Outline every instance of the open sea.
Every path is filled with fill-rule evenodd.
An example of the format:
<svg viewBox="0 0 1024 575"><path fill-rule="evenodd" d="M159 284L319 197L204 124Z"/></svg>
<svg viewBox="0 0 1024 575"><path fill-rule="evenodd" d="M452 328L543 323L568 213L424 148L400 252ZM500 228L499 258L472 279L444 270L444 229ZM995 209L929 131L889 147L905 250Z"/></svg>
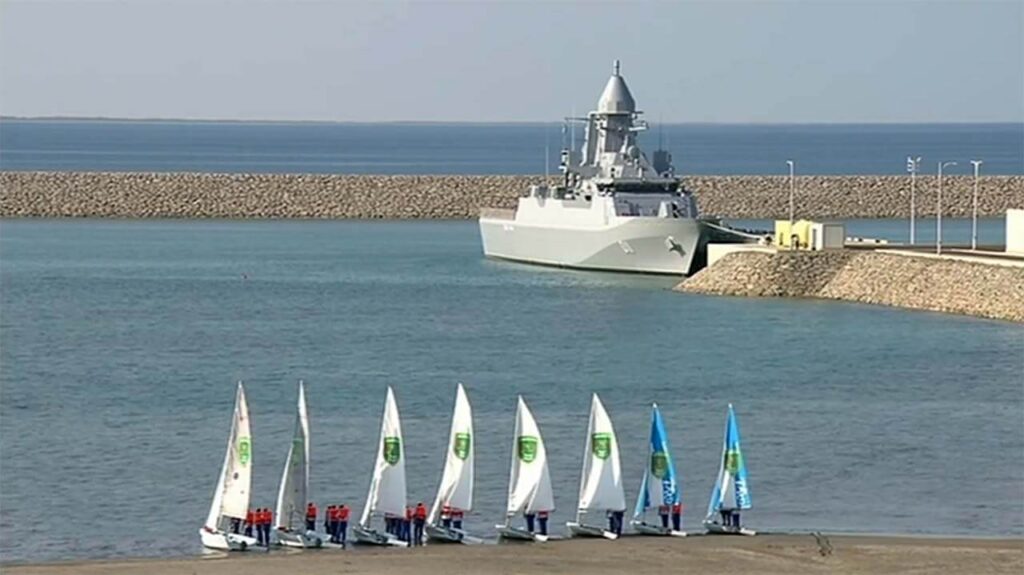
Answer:
<svg viewBox="0 0 1024 575"><path fill-rule="evenodd" d="M650 402L661 405L682 479L686 529L698 530L717 470L727 403L736 405L755 508L743 517L756 530L1023 536L1024 525L1024 325L959 316L826 301L713 297L670 292L675 279L561 271L485 260L474 222L4 220L0 230L0 561L200 554L197 531L205 517L222 461L236 381L245 380L254 428L254 506L272 506L292 432L297 379L307 382L312 424L312 496L321 506L342 501L361 511L369 482L386 387L395 386L405 433L410 501L431 501L439 479L456 382L465 382L475 410L477 459L476 505L466 522L471 531L488 536L503 514L516 395L522 393L533 409L548 445L557 508L553 525L569 520L575 504L591 392L600 393L618 430L628 500L635 497L645 461ZM850 233L901 239L905 221L848 221ZM948 241L967 236L968 222L947 219ZM982 221L982 239L1000 235L998 220Z"/></svg>
<svg viewBox="0 0 1024 575"><path fill-rule="evenodd" d="M0 170L83 171L162 171L398 174L540 174L557 169L560 148L572 143L572 134L563 134L560 124L271 123L246 122L20 120L2 119L0 123ZM939 161L956 161L960 164L947 170L950 174L970 174L970 159L983 159L982 173L992 175L1024 174L1024 124L896 124L772 125L666 124L641 133L641 147L649 154L661 143L672 153L678 174L789 174L785 160L795 160L798 174L905 174L907 156L922 157L921 174L934 174ZM582 132L576 134L576 150L582 142Z"/></svg>

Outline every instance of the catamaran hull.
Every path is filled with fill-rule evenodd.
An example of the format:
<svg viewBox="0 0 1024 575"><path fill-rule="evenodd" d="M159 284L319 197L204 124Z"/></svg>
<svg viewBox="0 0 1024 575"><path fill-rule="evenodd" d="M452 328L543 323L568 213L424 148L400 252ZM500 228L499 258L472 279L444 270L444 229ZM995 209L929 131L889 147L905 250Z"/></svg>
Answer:
<svg viewBox="0 0 1024 575"><path fill-rule="evenodd" d="M683 531L677 531L670 528L653 525L643 522L634 521L631 524L635 531L640 534L656 536L663 536L686 537L687 533Z"/></svg>
<svg viewBox="0 0 1024 575"><path fill-rule="evenodd" d="M547 542L550 536L533 533L527 530L505 525L495 525L500 537L505 539L520 540L538 542Z"/></svg>
<svg viewBox="0 0 1024 575"><path fill-rule="evenodd" d="M756 535L756 531L742 527L726 526L716 523L709 523L711 522L703 524L709 534L743 535L748 536L752 536Z"/></svg>
<svg viewBox="0 0 1024 575"><path fill-rule="evenodd" d="M251 547L256 546L259 541L255 538L237 534L220 531L211 532L201 528L199 531L202 545L207 548L228 551L245 551Z"/></svg>
<svg viewBox="0 0 1024 575"><path fill-rule="evenodd" d="M373 529L356 526L352 531L357 541L361 543L375 545L385 546L408 547L408 543L399 539L391 534L385 533L381 533Z"/></svg>
<svg viewBox="0 0 1024 575"><path fill-rule="evenodd" d="M693 267L707 256L697 254L705 249L707 229L699 220L687 218L622 218L620 223L599 227L570 228L518 223L513 219L490 218L482 217L479 221L484 253L489 257L535 264L582 269L659 274L686 275L696 271Z"/></svg>
<svg viewBox="0 0 1024 575"><path fill-rule="evenodd" d="M313 531L300 532L278 530L276 533L277 543L283 546L295 548L319 548L323 546L323 540Z"/></svg>
<svg viewBox="0 0 1024 575"><path fill-rule="evenodd" d="M594 526L581 524L576 522L567 522L567 526L573 536L588 537L593 537L597 538L602 537L611 540L615 540L619 537L617 534L602 528Z"/></svg>

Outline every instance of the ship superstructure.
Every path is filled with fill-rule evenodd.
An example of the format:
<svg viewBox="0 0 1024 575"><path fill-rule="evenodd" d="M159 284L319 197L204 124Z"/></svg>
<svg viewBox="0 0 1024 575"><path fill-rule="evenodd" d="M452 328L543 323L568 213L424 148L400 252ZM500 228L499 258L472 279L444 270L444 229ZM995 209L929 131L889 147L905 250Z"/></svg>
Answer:
<svg viewBox="0 0 1024 575"><path fill-rule="evenodd" d="M561 154L561 184L552 186L546 184L532 185L513 210L483 209L479 222L484 252L489 257L563 267L645 273L688 274L701 264L704 246L710 236L724 233L715 223L700 220L696 200L675 174L668 153L659 149L652 164L638 146L637 134L648 128L615 61L613 71L599 99L596 109L583 118L567 118L568 122L584 124L584 140L580 150L564 149ZM725 241L750 241L738 236L730 238L725 231Z"/></svg>

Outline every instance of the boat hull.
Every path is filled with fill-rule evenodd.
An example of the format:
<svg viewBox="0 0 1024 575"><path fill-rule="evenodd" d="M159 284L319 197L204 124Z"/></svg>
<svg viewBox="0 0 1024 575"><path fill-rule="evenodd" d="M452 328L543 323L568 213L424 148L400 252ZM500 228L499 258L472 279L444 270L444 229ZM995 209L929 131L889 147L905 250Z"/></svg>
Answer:
<svg viewBox="0 0 1024 575"><path fill-rule="evenodd" d="M210 531L201 528L199 531L202 545L207 548L228 551L245 551L258 544L258 540L254 538L243 535L221 531Z"/></svg>
<svg viewBox="0 0 1024 575"><path fill-rule="evenodd" d="M482 541L475 537L471 536L466 532L462 530L443 526L444 525L427 524L425 527L425 532L429 540L433 542L446 543L481 543Z"/></svg>
<svg viewBox="0 0 1024 575"><path fill-rule="evenodd" d="M706 242L706 227L699 220L687 218L660 218L646 217L624 218L616 223L600 227L560 227L522 223L509 219L480 217L479 224L484 253L488 257L535 264L581 269L658 274L685 275L691 273Z"/></svg>
<svg viewBox="0 0 1024 575"><path fill-rule="evenodd" d="M539 542L547 542L550 536L533 533L524 529L514 527L507 525L495 525L500 537L506 539Z"/></svg>
<svg viewBox="0 0 1024 575"><path fill-rule="evenodd" d="M708 534L738 535L751 536L756 535L756 531L743 527L725 526L717 523L707 522L704 525Z"/></svg>
<svg viewBox="0 0 1024 575"><path fill-rule="evenodd" d="M359 543L384 546L409 547L408 543L399 539L393 535L386 533L382 533L374 529L360 526L355 526L352 530L354 537Z"/></svg>
<svg viewBox="0 0 1024 575"><path fill-rule="evenodd" d="M567 526L570 532L573 536L603 538L611 540L615 540L619 537L617 534L600 527L573 522L567 522Z"/></svg>
<svg viewBox="0 0 1024 575"><path fill-rule="evenodd" d="M323 539L314 532L310 531L300 532L295 531L277 530L275 534L278 544L288 547L297 548L319 548L323 546Z"/></svg>
<svg viewBox="0 0 1024 575"><path fill-rule="evenodd" d="M688 535L683 531L677 531L670 528L649 524L645 522L634 521L631 524L634 530L638 533L644 535L684 537Z"/></svg>

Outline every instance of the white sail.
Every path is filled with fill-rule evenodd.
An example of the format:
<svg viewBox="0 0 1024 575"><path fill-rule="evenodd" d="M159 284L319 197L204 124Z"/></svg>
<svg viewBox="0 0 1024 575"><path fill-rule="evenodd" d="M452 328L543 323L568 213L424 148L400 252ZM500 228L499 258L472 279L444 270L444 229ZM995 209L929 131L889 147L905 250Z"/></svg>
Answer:
<svg viewBox="0 0 1024 575"><path fill-rule="evenodd" d="M309 423L303 383L300 380L298 391L297 417L293 436L284 467L279 489L276 508L277 525L292 530L304 529L305 510L308 494L309 468Z"/></svg>
<svg viewBox="0 0 1024 575"><path fill-rule="evenodd" d="M518 399L513 445L507 509L508 517L523 511L534 513L541 511L553 511L555 507L544 443L538 427L528 407L520 395Z"/></svg>
<svg viewBox="0 0 1024 575"><path fill-rule="evenodd" d="M252 455L252 444L248 409L243 384L239 382L237 389L231 429L222 470L215 491L213 501L205 525L209 529L216 531L222 528L219 523L222 517L244 519L249 507L251 491Z"/></svg>
<svg viewBox="0 0 1024 575"><path fill-rule="evenodd" d="M404 447L398 410L393 391L389 385L387 392L374 471L366 503L359 524L366 527L374 513L387 514L404 517L407 502Z"/></svg>
<svg viewBox="0 0 1024 575"><path fill-rule="evenodd" d="M592 399L579 494L579 510L623 511L626 507L621 477L619 451L617 440L611 421L597 394L594 394Z"/></svg>
<svg viewBox="0 0 1024 575"><path fill-rule="evenodd" d="M430 523L438 522L441 511L445 506L464 511L471 510L473 497L475 444L471 407L461 382L457 388L455 405L451 425L444 469L437 495L430 513Z"/></svg>

